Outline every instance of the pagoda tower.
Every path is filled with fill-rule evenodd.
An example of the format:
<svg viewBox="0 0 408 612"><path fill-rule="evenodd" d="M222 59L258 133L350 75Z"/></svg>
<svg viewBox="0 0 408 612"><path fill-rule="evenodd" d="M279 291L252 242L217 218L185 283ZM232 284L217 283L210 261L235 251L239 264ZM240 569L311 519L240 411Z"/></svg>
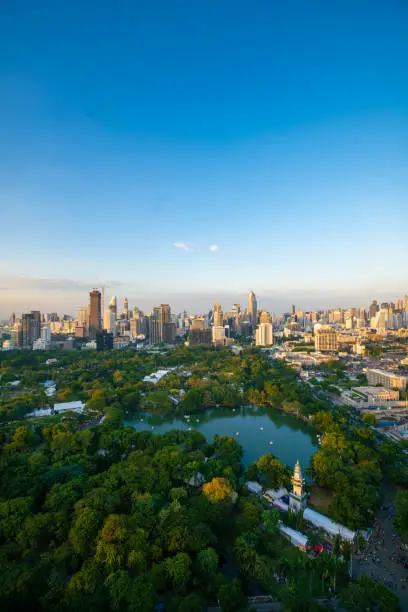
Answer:
<svg viewBox="0 0 408 612"><path fill-rule="evenodd" d="M292 490L289 495L289 506L291 510L296 512L303 511L307 504L307 495L304 489L305 485L305 480L303 477L299 461L298 459L294 469L294 473L292 479Z"/></svg>

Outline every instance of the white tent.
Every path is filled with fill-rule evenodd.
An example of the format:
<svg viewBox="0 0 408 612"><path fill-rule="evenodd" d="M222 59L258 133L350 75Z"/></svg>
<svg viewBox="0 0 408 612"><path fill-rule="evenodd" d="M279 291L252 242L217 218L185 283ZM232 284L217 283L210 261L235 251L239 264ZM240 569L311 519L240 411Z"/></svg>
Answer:
<svg viewBox="0 0 408 612"><path fill-rule="evenodd" d="M247 481L245 484L250 492L255 494L259 496L262 494L262 487L258 482L254 481Z"/></svg>
<svg viewBox="0 0 408 612"><path fill-rule="evenodd" d="M344 526L333 521L327 517L309 508L306 508L303 514L303 518L311 523L316 527L323 529L327 533L334 536L339 534L342 539L352 542L355 539L356 533L350 530Z"/></svg>
<svg viewBox="0 0 408 612"><path fill-rule="evenodd" d="M278 528L281 533L287 537L288 537L292 544L302 549L306 549L308 543L308 539L305 535L300 532L288 527L282 523L280 523Z"/></svg>

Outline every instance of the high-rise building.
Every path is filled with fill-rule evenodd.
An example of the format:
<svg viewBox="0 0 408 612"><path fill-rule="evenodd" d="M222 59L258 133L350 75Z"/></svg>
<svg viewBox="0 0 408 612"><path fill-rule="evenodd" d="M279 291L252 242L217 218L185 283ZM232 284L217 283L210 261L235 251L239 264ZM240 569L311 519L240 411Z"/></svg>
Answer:
<svg viewBox="0 0 408 612"><path fill-rule="evenodd" d="M16 320L16 317L14 312L11 312L10 314L9 321L9 326L11 330L15 324Z"/></svg>
<svg viewBox="0 0 408 612"><path fill-rule="evenodd" d="M225 344L225 330L223 326L213 326L212 329L212 342L217 345L221 345Z"/></svg>
<svg viewBox="0 0 408 612"><path fill-rule="evenodd" d="M221 304L217 303L215 305L214 303L213 316L213 323L214 327L224 326L223 325L223 311L221 307Z"/></svg>
<svg viewBox="0 0 408 612"><path fill-rule="evenodd" d="M103 321L103 329L107 331L109 333L113 333L113 331L115 323L115 316L113 312L109 309L104 312Z"/></svg>
<svg viewBox="0 0 408 612"><path fill-rule="evenodd" d="M28 349L32 347L32 338L33 318L31 313L23 313L22 316L22 348Z"/></svg>
<svg viewBox="0 0 408 612"><path fill-rule="evenodd" d="M375 330L380 332L385 331L393 328L393 323L392 319L393 317L388 308L380 308L376 313L370 320L370 327Z"/></svg>
<svg viewBox="0 0 408 612"><path fill-rule="evenodd" d="M154 307L151 312L149 316L149 336L150 344L158 344L161 342L160 325L160 310L158 307Z"/></svg>
<svg viewBox="0 0 408 612"><path fill-rule="evenodd" d="M339 342L339 334L334 328L329 325L323 325L320 327L315 326L315 347L317 351L329 351L333 352L338 350Z"/></svg>
<svg viewBox="0 0 408 612"><path fill-rule="evenodd" d="M271 346L273 343L273 325L269 322L261 322L258 326L256 330L256 346Z"/></svg>
<svg viewBox="0 0 408 612"><path fill-rule="evenodd" d="M125 296L124 300L124 304L123 313L125 316L125 318L128 318L129 314L128 300Z"/></svg>
<svg viewBox="0 0 408 612"><path fill-rule="evenodd" d="M376 300L375 301L374 299L369 307L369 319L373 318L376 314L378 312L379 308L378 304Z"/></svg>
<svg viewBox="0 0 408 612"><path fill-rule="evenodd" d="M204 330L206 327L206 321L207 321L206 317L202 316L200 317L195 317L192 321L190 326L190 330Z"/></svg>
<svg viewBox="0 0 408 612"><path fill-rule="evenodd" d="M90 293L89 316L89 335L95 339L97 331L101 329L101 293L98 289L93 289Z"/></svg>
<svg viewBox="0 0 408 612"><path fill-rule="evenodd" d="M194 329L190 328L188 339L189 339L190 346L196 346L203 345L210 346L212 342L212 328L204 328L200 329Z"/></svg>
<svg viewBox="0 0 408 612"><path fill-rule="evenodd" d="M23 348L23 328L22 321L18 320L16 320L14 325L11 331L11 339L12 343L15 348Z"/></svg>
<svg viewBox="0 0 408 612"><path fill-rule="evenodd" d="M259 320L260 323L272 323L272 319L270 313L265 310L261 312Z"/></svg>
<svg viewBox="0 0 408 612"><path fill-rule="evenodd" d="M41 337L41 323L42 319L40 311L31 311L32 321L31 340L31 344Z"/></svg>
<svg viewBox="0 0 408 612"><path fill-rule="evenodd" d="M116 320L117 316L117 300L116 296L112 296L110 301L109 304L108 308L113 314Z"/></svg>
<svg viewBox="0 0 408 612"><path fill-rule="evenodd" d="M45 341L46 343L50 343L51 341L51 333L50 326L46 324L43 324L41 328L41 339Z"/></svg>
<svg viewBox="0 0 408 612"><path fill-rule="evenodd" d="M408 295L405 295L404 298L404 308L407 312L408 310Z"/></svg>
<svg viewBox="0 0 408 612"><path fill-rule="evenodd" d="M248 316L254 331L257 323L257 302L255 294L253 291L250 291L248 295Z"/></svg>

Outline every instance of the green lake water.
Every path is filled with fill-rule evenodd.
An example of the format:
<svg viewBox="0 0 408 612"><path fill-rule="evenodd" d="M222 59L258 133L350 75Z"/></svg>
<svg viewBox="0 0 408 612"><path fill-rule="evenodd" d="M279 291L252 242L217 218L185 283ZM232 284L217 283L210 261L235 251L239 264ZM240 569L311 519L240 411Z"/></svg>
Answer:
<svg viewBox="0 0 408 612"><path fill-rule="evenodd" d="M312 428L295 417L278 411L264 408L244 407L235 410L222 408L216 408L196 415L192 415L189 422L181 416L163 416L155 414L144 414L131 419L125 420L124 425L132 427L138 431L150 430L156 433L164 433L173 429L192 429L200 431L210 442L215 434L232 436L240 443L244 450L243 464L246 465L256 460L265 453L271 452L283 463L293 467L298 458L304 468L309 465L311 457L317 449L316 437Z"/></svg>

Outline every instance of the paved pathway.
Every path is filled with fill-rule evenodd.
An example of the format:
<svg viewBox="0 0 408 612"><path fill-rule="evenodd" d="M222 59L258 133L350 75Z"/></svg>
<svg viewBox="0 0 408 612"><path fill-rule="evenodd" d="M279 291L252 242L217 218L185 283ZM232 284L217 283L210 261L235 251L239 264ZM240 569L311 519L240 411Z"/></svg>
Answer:
<svg viewBox="0 0 408 612"><path fill-rule="evenodd" d="M386 485L383 490L384 498L383 505L378 513L372 537L367 549L359 560L353 557L353 576L357 577L364 574L384 584L398 595L402 610L408 610L408 570L401 561L404 557L408 562L408 552L399 549L403 544L393 525L394 513L394 501L395 489Z"/></svg>

